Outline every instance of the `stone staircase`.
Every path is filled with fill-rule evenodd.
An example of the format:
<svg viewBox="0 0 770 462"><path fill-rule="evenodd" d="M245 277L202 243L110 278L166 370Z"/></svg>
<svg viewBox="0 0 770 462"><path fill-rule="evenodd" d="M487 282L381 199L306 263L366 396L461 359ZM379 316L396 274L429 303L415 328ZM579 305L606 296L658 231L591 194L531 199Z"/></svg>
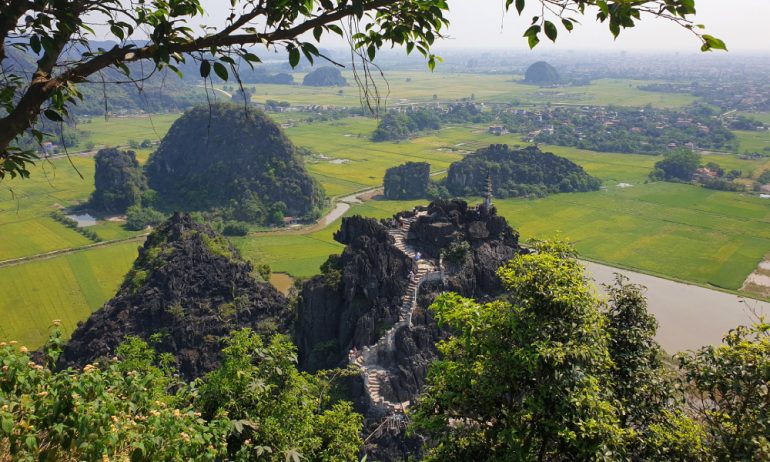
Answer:
<svg viewBox="0 0 770 462"><path fill-rule="evenodd" d="M350 362L361 369L365 388L371 402L374 406L387 411L396 412L402 412L410 403L409 401L399 402L388 401L382 396L381 391L382 381L388 379L388 374L385 368L378 364L378 357L380 352L392 352L395 347L395 337L398 330L406 326L412 327L412 314L417 305L417 294L420 286L423 282L440 276L435 263L426 259L421 258L417 263L417 270L401 300L401 307L399 311L399 320L373 345L364 347L363 351L357 353L350 351ZM412 259L416 259L416 251L406 243L408 229L417 218L427 212L420 212L415 217L402 220L406 225L405 229L391 229L387 231L394 239L396 247Z"/></svg>

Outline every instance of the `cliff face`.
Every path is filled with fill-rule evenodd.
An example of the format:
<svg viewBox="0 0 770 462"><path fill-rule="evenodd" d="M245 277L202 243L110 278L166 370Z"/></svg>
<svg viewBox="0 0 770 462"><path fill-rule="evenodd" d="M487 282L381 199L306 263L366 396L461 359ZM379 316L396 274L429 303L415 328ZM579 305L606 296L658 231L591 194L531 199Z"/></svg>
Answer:
<svg viewBox="0 0 770 462"><path fill-rule="evenodd" d="M291 320L287 299L270 285L253 278L251 264L242 260L231 245L207 226L197 223L188 215L177 214L150 235L116 296L76 329L65 348L61 361L62 366L82 366L99 358L110 356L127 335L137 336L147 341L160 352L170 352L176 357L181 374L189 378L197 377L215 368L219 364L222 338L235 329L249 327L261 332L288 331Z"/></svg>
<svg viewBox="0 0 770 462"><path fill-rule="evenodd" d="M436 343L448 335L437 326L428 307L440 292L453 291L468 297L490 299L500 294L501 286L495 274L496 270L520 251L518 235L492 207L470 207L463 201L436 201L429 206L398 214L390 219L379 221L357 217L345 218L335 239L347 246L341 255L332 257L322 268L323 274L304 283L298 306L295 334L299 350L301 367L311 370L354 364L362 372L351 388L358 409L368 417L369 431L376 430L367 451L374 460L400 460L405 452L414 453L420 445L418 440L404 437L402 412L416 397L424 383L430 363L437 357ZM383 418L391 419L392 425L380 426Z"/></svg>
<svg viewBox="0 0 770 462"><path fill-rule="evenodd" d="M343 219L341 229L334 235L336 241L347 245L342 254L324 267L324 274L313 278L306 282L302 288L295 331L301 366L311 370L338 366L346 360L348 351L354 347L361 348L376 341L384 328L396 322L398 315L398 302L408 285L409 271L415 271L414 262L393 245L393 239L388 235L386 226L376 220L355 216Z"/></svg>
<svg viewBox="0 0 770 462"><path fill-rule="evenodd" d="M378 394L387 402L402 403L412 400L424 382L428 365L436 356L435 343L446 335L436 325L427 307L438 294L444 291L454 291L466 296L484 299L494 297L501 289L494 271L519 251L518 236L493 209L471 207L463 201L438 201L421 210L403 213L384 221L354 217L343 219L342 227L334 238L347 245L341 256L324 265L324 274L304 283L298 306L295 334L299 349L301 366L310 370L347 364L352 350L363 352L367 360L378 365ZM419 265L414 259L418 251L422 255ZM416 291L416 302L411 298Z"/></svg>

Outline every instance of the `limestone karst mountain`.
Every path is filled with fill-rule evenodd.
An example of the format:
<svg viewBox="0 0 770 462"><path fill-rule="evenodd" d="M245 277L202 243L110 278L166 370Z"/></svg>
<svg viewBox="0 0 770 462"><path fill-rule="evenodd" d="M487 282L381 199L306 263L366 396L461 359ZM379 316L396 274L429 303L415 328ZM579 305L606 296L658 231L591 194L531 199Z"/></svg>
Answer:
<svg viewBox="0 0 770 462"><path fill-rule="evenodd" d="M252 265L242 259L226 239L216 234L209 226L197 223L188 215L176 214L148 237L136 261L115 296L75 330L64 351L60 364L82 366L103 357L111 356L126 336L137 336L147 341L159 352L173 353L181 373L188 378L196 377L215 368L220 360L221 339L235 329L249 327L261 332L287 331L291 318L287 299L268 283L256 280Z"/></svg>
<svg viewBox="0 0 770 462"><path fill-rule="evenodd" d="M451 194L458 196L484 195L490 179L494 195L501 198L527 196L532 197L540 197L550 194L568 192L581 192L599 190L601 181L590 175L580 166L566 158L547 152L541 152L537 147L532 146L521 149L511 149L506 145L497 144L477 151L450 165L446 182L446 187Z"/></svg>
<svg viewBox="0 0 770 462"><path fill-rule="evenodd" d="M315 217L323 206L324 196L320 184L309 175L297 150L278 125L260 111L229 104L216 104L209 107L199 107L188 112L174 123L155 153L151 156L145 169L150 187L156 191L159 208L169 211L180 210L185 211L221 209L233 219L255 223L278 222L284 216Z"/></svg>
<svg viewBox="0 0 770 462"><path fill-rule="evenodd" d="M528 84L546 86L555 85L561 83L561 78L557 70L550 64L544 61L538 61L533 64L526 70L525 75L524 83Z"/></svg>
<svg viewBox="0 0 770 462"><path fill-rule="evenodd" d="M305 86L328 87L347 86L347 80L342 75L338 68L330 66L325 66L313 70L306 75L303 80L303 85Z"/></svg>

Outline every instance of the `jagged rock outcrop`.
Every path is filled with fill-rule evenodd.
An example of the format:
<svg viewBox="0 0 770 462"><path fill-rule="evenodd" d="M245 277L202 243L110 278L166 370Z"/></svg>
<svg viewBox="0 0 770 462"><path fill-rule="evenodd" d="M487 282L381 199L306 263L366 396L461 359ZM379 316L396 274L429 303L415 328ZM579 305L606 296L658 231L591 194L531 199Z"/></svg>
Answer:
<svg viewBox="0 0 770 462"><path fill-rule="evenodd" d="M430 362L436 358L436 343L449 334L438 327L427 307L442 291L454 291L466 296L487 300L500 294L501 288L495 274L497 269L519 251L518 235L492 207L470 206L462 200L433 202L430 206L398 214L391 219L379 221L357 217L345 218L335 239L347 245L341 256L331 258L322 268L323 274L304 283L298 307L295 335L299 348L301 367L312 370L351 363L361 368L361 377L352 389L360 410L369 417L369 432L377 428L377 434L369 441L378 443L371 454L375 460L393 460L420 446L417 442L403 439L401 410L412 402L424 383Z"/></svg>
<svg viewBox="0 0 770 462"><path fill-rule="evenodd" d="M60 365L82 366L103 357L111 356L126 336L137 336L151 343L158 352L170 352L176 357L180 372L187 378L196 377L214 369L219 364L222 339L233 330L249 327L259 332L287 332L292 319L286 298L269 284L255 280L251 263L242 260L230 243L206 225L195 222L190 215L176 214L149 236L116 296L76 329L64 350Z"/></svg>
<svg viewBox="0 0 770 462"><path fill-rule="evenodd" d="M342 254L331 258L322 268L323 274L307 281L303 286L300 297L298 317L295 327L295 337L299 350L301 367L311 370L338 366L346 361L348 351L353 347L362 348L377 341L384 329L398 320L398 302L408 286L408 274L417 270L412 260L394 246L386 226L376 220L355 216L343 219L340 230L334 235L335 240L347 245Z"/></svg>

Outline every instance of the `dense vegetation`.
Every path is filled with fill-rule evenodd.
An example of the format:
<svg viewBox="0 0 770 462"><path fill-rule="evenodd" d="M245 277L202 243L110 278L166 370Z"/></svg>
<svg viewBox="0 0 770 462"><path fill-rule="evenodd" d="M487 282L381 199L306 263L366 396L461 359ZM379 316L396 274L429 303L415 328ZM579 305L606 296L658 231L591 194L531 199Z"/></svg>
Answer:
<svg viewBox="0 0 770 462"><path fill-rule="evenodd" d="M150 186L157 192L156 205L160 210L217 210L227 220L232 219L254 223L281 223L285 215L311 219L319 214L324 202L322 188L307 172L300 155L278 126L260 111L237 106L218 104L211 107L202 107L191 110L175 122L157 150L150 158L145 169Z"/></svg>
<svg viewBox="0 0 770 462"><path fill-rule="evenodd" d="M126 222L125 227L130 230L136 231L145 229L149 226L153 227L161 224L165 220L165 215L162 213L149 206L143 206L140 204L134 204L126 210Z"/></svg>
<svg viewBox="0 0 770 462"><path fill-rule="evenodd" d="M420 110L403 113L401 112L389 112L382 118L372 136L372 141L386 141L403 140L407 139L416 132L430 130L437 130L441 128L441 123L439 118L434 112L427 109L420 109Z"/></svg>
<svg viewBox="0 0 770 462"><path fill-rule="evenodd" d="M147 189L147 183L138 162L134 151L125 151L114 148L100 149L95 156L94 190L89 202L89 207L100 213L124 213L127 208L140 202L143 194Z"/></svg>
<svg viewBox="0 0 770 462"><path fill-rule="evenodd" d="M650 175L651 179L683 181L690 181L698 168L701 164L701 155L690 150L682 149L666 153L663 160L656 162L654 170Z"/></svg>
<svg viewBox="0 0 770 462"><path fill-rule="evenodd" d="M425 197L430 179L430 165L426 162L407 162L407 163L387 169L383 180L384 188L384 194L386 198L391 200L402 199L412 199Z"/></svg>
<svg viewBox="0 0 770 462"><path fill-rule="evenodd" d="M549 153L544 153L534 146L519 150L512 150L506 145L492 145L450 165L446 185L449 192L455 196L484 195L487 187L487 178L491 177L494 196L502 198L523 196L540 197L553 193L590 191L599 189L601 182L584 171L582 167L562 157Z"/></svg>
<svg viewBox="0 0 770 462"><path fill-rule="evenodd" d="M525 73L525 78L523 82L527 84L546 86L555 85L561 83L561 78L557 70L550 64L544 61L539 61L529 66Z"/></svg>
<svg viewBox="0 0 770 462"><path fill-rule="evenodd" d="M641 287L630 285L620 277L609 289L610 300L606 305L597 298L573 249L561 243L536 243L537 252L518 256L498 272L510 296L484 304L452 294L441 295L432 307L439 323L458 334L440 346L441 359L431 365L427 387L414 412L416 428L432 438L427 461L569 460L766 460L770 455L770 404L766 385L770 379L770 324L761 322L751 328L741 327L729 332L720 348L710 347L678 356L680 375L668 370L661 361L662 352L654 340L657 323L647 312Z"/></svg>
<svg viewBox="0 0 770 462"><path fill-rule="evenodd" d="M328 87L337 86L347 86L347 80L342 75L339 69L335 67L327 66L315 69L306 75L303 80L303 85L306 86Z"/></svg>
<svg viewBox="0 0 770 462"><path fill-rule="evenodd" d="M111 360L77 369L56 370L53 366L61 352L62 334L55 328L43 351L44 361L41 365L34 363L26 347L0 342L0 363L4 369L0 377L0 460L29 461L46 460L69 461L92 460L173 461L293 461L302 459L323 461L354 460L362 442L359 435L361 420L348 403L331 400L329 391L332 384L323 373L313 376L296 370L296 349L286 337L276 335L266 342L248 329L236 331L227 339L222 365L200 380L190 383L181 381L166 355L158 355L143 341L135 337L127 338Z"/></svg>

